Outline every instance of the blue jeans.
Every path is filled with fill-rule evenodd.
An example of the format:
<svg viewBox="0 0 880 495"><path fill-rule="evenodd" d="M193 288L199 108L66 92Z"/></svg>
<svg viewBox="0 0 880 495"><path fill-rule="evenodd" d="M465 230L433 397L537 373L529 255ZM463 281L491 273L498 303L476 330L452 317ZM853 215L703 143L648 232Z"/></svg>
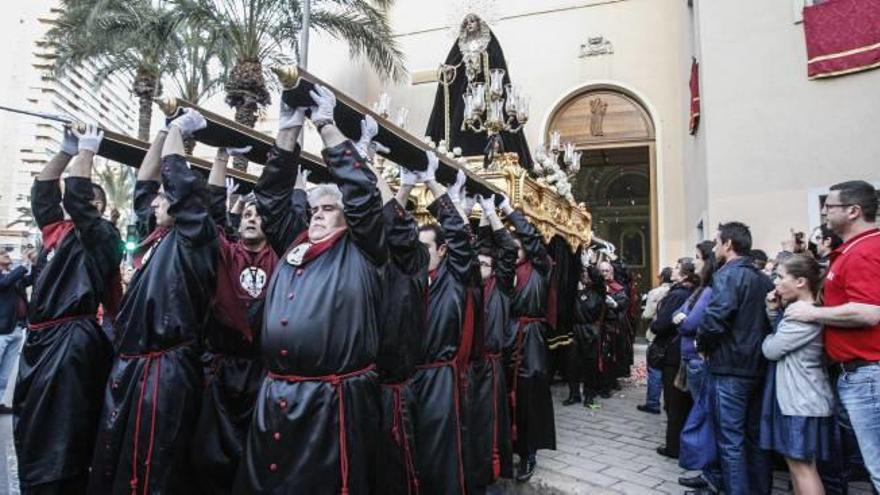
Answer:
<svg viewBox="0 0 880 495"><path fill-rule="evenodd" d="M645 403L645 407L656 411L660 411L660 401L663 388L662 379L662 373L661 369L647 367L647 390Z"/></svg>
<svg viewBox="0 0 880 495"><path fill-rule="evenodd" d="M865 466L871 477L875 489L880 490L880 365L863 366L851 372L845 372L838 378L837 387L840 400L849 418L858 443Z"/></svg>
<svg viewBox="0 0 880 495"><path fill-rule="evenodd" d="M0 335L0 397L1 399L13 370L12 369L17 354L20 350L22 340L24 335L24 331L21 327L17 327L9 334Z"/></svg>
<svg viewBox="0 0 880 495"><path fill-rule="evenodd" d="M687 385L694 402L698 401L702 393L708 377L708 364L701 358L697 358L686 360L685 366L687 377ZM706 481L710 483L717 492L722 485L723 481L721 469L716 463L703 468L702 476Z"/></svg>
<svg viewBox="0 0 880 495"><path fill-rule="evenodd" d="M770 494L772 483L772 468L768 453L759 448L759 431L763 385L763 379L721 375L709 375L715 386L715 425L719 459L723 476L723 490L728 495L743 495Z"/></svg>

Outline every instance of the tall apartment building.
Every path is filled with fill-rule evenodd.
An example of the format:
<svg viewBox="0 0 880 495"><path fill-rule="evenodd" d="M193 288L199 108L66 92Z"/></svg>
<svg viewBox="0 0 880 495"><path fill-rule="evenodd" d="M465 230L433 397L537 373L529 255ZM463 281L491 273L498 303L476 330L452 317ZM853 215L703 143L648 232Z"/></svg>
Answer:
<svg viewBox="0 0 880 495"><path fill-rule="evenodd" d="M114 73L96 88L98 67L87 66L74 69L57 79L52 72L54 48L45 41L44 36L59 13L57 0L33 0L7 5L5 14L0 21L4 34L4 46L0 46L0 62L7 72L0 84L0 104L31 111L62 115L86 122L96 121L106 128L129 135L134 135L137 118L137 104L130 92L130 78ZM27 242L28 229L21 224L6 227L20 217L20 208L29 206L31 185L34 177L59 147L63 126L57 122L4 112L0 121L0 232L0 245L20 245Z"/></svg>

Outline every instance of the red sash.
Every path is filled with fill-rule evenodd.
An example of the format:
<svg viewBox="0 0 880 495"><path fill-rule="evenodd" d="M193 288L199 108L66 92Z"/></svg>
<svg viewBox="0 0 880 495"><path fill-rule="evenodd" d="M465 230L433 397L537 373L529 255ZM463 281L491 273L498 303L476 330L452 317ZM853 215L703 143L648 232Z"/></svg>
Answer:
<svg viewBox="0 0 880 495"><path fill-rule="evenodd" d="M347 441L346 422L343 381L363 375L375 369L375 363L363 368L349 373L314 376L288 375L278 374L270 371L266 373L270 379L285 381L292 383L316 381L332 384L338 396L339 433L338 431L340 455L340 472L342 480L341 495L348 495L349 489L348 472L349 474ZM339 238L337 233L327 241L335 242L334 238ZM320 252L326 251L327 247ZM345 232L344 228L341 232Z"/></svg>

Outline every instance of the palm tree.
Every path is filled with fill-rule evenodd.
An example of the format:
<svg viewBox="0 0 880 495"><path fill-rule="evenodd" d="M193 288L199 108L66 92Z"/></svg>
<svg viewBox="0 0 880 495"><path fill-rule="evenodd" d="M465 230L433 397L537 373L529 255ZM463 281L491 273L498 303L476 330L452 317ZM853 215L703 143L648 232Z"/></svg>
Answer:
<svg viewBox="0 0 880 495"><path fill-rule="evenodd" d="M181 26L178 35L174 56L178 62L166 76L166 80L180 97L192 103L197 104L216 93L222 87L225 80L225 74L219 66L218 51L218 41L216 37L190 23ZM195 138L190 137L184 139L185 150L188 154L192 154L196 144Z"/></svg>
<svg viewBox="0 0 880 495"><path fill-rule="evenodd" d="M114 218L115 223L120 232L125 232L125 227L133 221L132 194L135 183L134 175L130 171L129 167L104 160L96 160L93 170L93 180L104 188L107 198L106 211L110 212L110 218Z"/></svg>
<svg viewBox="0 0 880 495"><path fill-rule="evenodd" d="M223 63L230 70L225 83L226 103L235 109L234 120L251 128L255 125L260 109L271 103L267 71L273 65L292 62L298 50L298 36L302 27L302 16L300 0L175 0L179 11L190 22L213 34L218 41L218 52ZM399 80L404 74L403 56L392 36L386 12L394 0L325 0L314 6L311 15L312 26L348 43L352 55L365 57L381 76ZM246 162L238 161L233 165L237 168L246 167Z"/></svg>
<svg viewBox="0 0 880 495"><path fill-rule="evenodd" d="M132 91L139 101L138 137L142 140L148 140L152 113L152 98L161 94L161 82L163 74L173 71L177 65L176 53L180 41L178 33L181 17L167 6L165 0L61 0L63 11L46 37L56 45L56 73L61 74L70 67L85 63L92 63L99 67L98 84L113 72L122 71L133 76Z"/></svg>

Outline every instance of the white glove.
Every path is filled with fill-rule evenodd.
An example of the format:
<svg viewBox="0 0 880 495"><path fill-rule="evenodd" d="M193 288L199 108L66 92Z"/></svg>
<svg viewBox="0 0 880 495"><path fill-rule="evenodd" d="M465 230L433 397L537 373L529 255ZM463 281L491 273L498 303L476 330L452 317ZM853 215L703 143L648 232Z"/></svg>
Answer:
<svg viewBox="0 0 880 495"><path fill-rule="evenodd" d="M488 197L484 197L480 195L477 196L477 200L486 216L495 215L495 195L493 194Z"/></svg>
<svg viewBox="0 0 880 495"><path fill-rule="evenodd" d="M190 136L197 131L207 127L207 122L203 115L194 109L189 108L185 108L182 115L173 120L168 126L175 126L179 128L183 136Z"/></svg>
<svg viewBox="0 0 880 495"><path fill-rule="evenodd" d="M462 194L466 179L466 176L463 170L458 170L455 183L450 186L447 191L448 195L453 202L457 202L462 198L463 194Z"/></svg>
<svg viewBox="0 0 880 495"><path fill-rule="evenodd" d="M79 149L77 136L70 127L65 127L64 130L63 139L61 144L60 151L70 156L74 156L78 154Z"/></svg>
<svg viewBox="0 0 880 495"><path fill-rule="evenodd" d="M297 174L294 189L308 190L307 189L308 178L311 172L307 169L305 169L300 165L297 169Z"/></svg>
<svg viewBox="0 0 880 495"><path fill-rule="evenodd" d="M404 167L400 167L400 171L401 183L404 186L414 186L421 181L422 175L421 173L411 171Z"/></svg>
<svg viewBox="0 0 880 495"><path fill-rule="evenodd" d="M332 91L321 85L316 85L314 90L309 93L316 106L312 108L311 120L314 122L327 121L334 121L334 110L336 103L336 98Z"/></svg>
<svg viewBox="0 0 880 495"><path fill-rule="evenodd" d="M514 211L510 203L509 199L507 195L503 195L502 200L498 208L506 215L508 215Z"/></svg>
<svg viewBox="0 0 880 495"><path fill-rule="evenodd" d="M279 130L289 129L304 126L306 108L292 108L283 101L280 103L279 122Z"/></svg>
<svg viewBox="0 0 880 495"><path fill-rule="evenodd" d="M370 147L372 140L378 133L378 125L374 119L369 114L363 119L361 121L361 134L359 140L354 146L365 160L371 159L375 149L371 150Z"/></svg>
<svg viewBox="0 0 880 495"><path fill-rule="evenodd" d="M426 182L431 181L436 181L436 172L439 166L439 161L436 155L433 151L427 151L426 154L428 162L426 171L422 175L422 181Z"/></svg>
<svg viewBox="0 0 880 495"><path fill-rule="evenodd" d="M673 317L672 321L674 325L679 325L686 319L687 315L683 313L676 313Z"/></svg>
<svg viewBox="0 0 880 495"><path fill-rule="evenodd" d="M477 202L477 197L465 194L461 202L462 208L465 214L470 215L474 208Z"/></svg>
<svg viewBox="0 0 880 495"><path fill-rule="evenodd" d="M606 295L605 301L607 306L608 306L613 309L616 309L618 306L617 302L614 300L612 296L608 295Z"/></svg>
<svg viewBox="0 0 880 495"><path fill-rule="evenodd" d="M235 194L239 187L239 184L235 182L233 178L229 177L225 178L226 193L227 199Z"/></svg>
<svg viewBox="0 0 880 495"><path fill-rule="evenodd" d="M103 131L98 128L96 124L87 124L83 133L76 130L74 132L78 140L78 152L87 151L97 154L99 147L104 135Z"/></svg>
<svg viewBox="0 0 880 495"><path fill-rule="evenodd" d="M246 155L248 153L252 150L252 145L248 145L241 148L227 147L225 149L227 154L234 157Z"/></svg>

